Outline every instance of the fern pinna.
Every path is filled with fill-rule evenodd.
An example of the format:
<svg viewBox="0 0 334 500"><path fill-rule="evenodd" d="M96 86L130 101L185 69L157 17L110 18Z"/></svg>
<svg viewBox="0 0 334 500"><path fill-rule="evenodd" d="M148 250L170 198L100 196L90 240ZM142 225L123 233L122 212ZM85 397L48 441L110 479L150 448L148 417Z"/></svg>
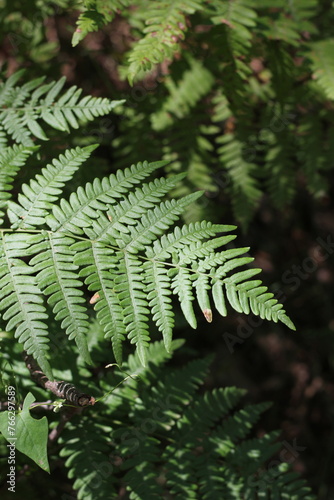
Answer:
<svg viewBox="0 0 334 500"><path fill-rule="evenodd" d="M86 96L79 100L82 89L73 86L62 92L66 80L64 76L56 82L51 82L44 84L45 77L36 78L22 85L16 85L25 72L23 69L13 74L4 82L0 82L0 144L6 145L8 141L8 136L17 143L27 146L34 146L33 137L43 140L48 140L43 128L40 124L41 121L59 131L69 132L70 128L77 129L81 125L108 113L123 101L111 101L106 98L98 98L90 96Z"/></svg>
<svg viewBox="0 0 334 500"><path fill-rule="evenodd" d="M64 458L69 478L76 478L73 487L80 499L118 498L120 486L124 489L124 498L137 499L173 498L178 499L229 499L248 500L262 498L269 500L281 499L310 500L315 499L304 481L291 471L289 464L275 460L275 467L266 467L266 461L279 451L281 446L277 440L279 432L272 432L261 437L254 437L254 427L261 415L271 404L265 403L240 406L245 391L234 387L221 388L199 394L199 390L208 374L211 357L197 359L178 369L164 366L183 341L172 341L168 354L162 342L151 343L148 349L150 362L143 368L138 355L130 355L123 368L133 376L103 399L105 411L102 415L95 405L90 411L71 421L60 437L60 456ZM100 392L110 391L110 386L122 381L123 375L119 370L100 379Z"/></svg>

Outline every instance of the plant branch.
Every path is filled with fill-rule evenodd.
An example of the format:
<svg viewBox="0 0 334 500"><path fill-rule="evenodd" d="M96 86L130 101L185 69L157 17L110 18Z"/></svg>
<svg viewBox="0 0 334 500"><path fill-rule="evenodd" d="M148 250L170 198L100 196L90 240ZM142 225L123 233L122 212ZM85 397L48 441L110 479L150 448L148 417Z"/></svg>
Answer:
<svg viewBox="0 0 334 500"><path fill-rule="evenodd" d="M44 388L48 390L61 399L65 399L70 404L77 407L84 407L95 404L95 398L78 390L74 385L64 381L50 381L41 370L32 356L24 352L24 360L28 369L29 369L31 377L34 381Z"/></svg>

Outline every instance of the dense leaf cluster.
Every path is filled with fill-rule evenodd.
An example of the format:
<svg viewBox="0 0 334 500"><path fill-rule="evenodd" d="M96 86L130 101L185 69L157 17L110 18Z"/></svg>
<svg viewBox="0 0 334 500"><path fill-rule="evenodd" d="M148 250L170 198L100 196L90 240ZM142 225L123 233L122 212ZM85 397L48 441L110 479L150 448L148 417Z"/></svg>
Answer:
<svg viewBox="0 0 334 500"><path fill-rule="evenodd" d="M259 498L274 499L310 500L315 499L304 481L290 471L287 463L275 461L275 467L266 468L266 461L281 448L276 431L260 437L253 437L252 429L261 415L270 405L265 403L240 407L243 390L233 387L223 388L200 394L199 390L208 372L210 357L191 362L181 369L171 369L164 366L173 351L181 344L177 341L172 341L170 354L166 353L162 342L152 343L149 348L149 364L143 368L138 355L130 356L124 367L133 376L104 399L104 414L96 413L96 421L88 413L78 419L73 420L61 437L61 456L65 458L65 464L69 469L69 476L74 478L79 499L116 498L120 483L124 486L130 499L184 498L195 499L252 499ZM119 371L115 376L117 381L122 381L122 375ZM108 391L108 381L102 381L101 385Z"/></svg>
<svg viewBox="0 0 334 500"><path fill-rule="evenodd" d="M227 313L226 302L239 312L253 313L265 319L283 322L293 328L282 306L259 280L251 280L261 269L239 270L253 259L244 255L250 248L231 248L216 250L234 240L234 235L216 236L220 233L229 233L235 226L217 225L205 221L174 227L184 210L203 193L197 192L175 200L164 200L165 196L185 175L158 178L143 182L165 162L139 163L102 179L97 179L72 193L69 199L59 199L64 186L96 147L90 146L68 150L44 168L27 184L23 184L15 202L8 189L24 160L34 149L26 146L28 130L41 139L47 138L38 132L39 125L33 109L38 108L42 120L48 115L47 123L57 128L60 122L58 105L53 105L59 91L58 84L49 84L47 98L43 98L45 87L38 88L35 80L30 87L35 89L35 100L24 106L21 102L17 111L14 102L11 107L9 122L20 123L12 117L26 115L29 109L33 122L27 120L27 132L14 137L23 144L3 148L2 163L4 173L0 193L3 208L7 207L10 227L0 229L1 261L0 309L7 329L15 331L15 336L27 352L34 356L44 371L50 376L51 372L46 353L48 347L47 314L43 296L69 338L76 341L79 351L86 361L90 362L85 336L88 326L88 317L84 291L85 285L93 294L92 299L99 323L103 326L106 338L111 340L116 362L122 362L122 343L126 337L135 345L144 365L149 339L149 319L150 315L163 336L167 351L171 342L174 323L171 296L172 292L177 296L186 319L192 327L197 328L193 304L195 298L207 321L212 322L212 308L209 293L210 289L215 307L224 317ZM96 114L107 113L117 104L97 98L84 98L92 110L81 115L86 121ZM77 128L65 105L74 91L70 89L62 97L62 120ZM3 85L4 93L10 93L15 76ZM77 114L82 114L80 101Z"/></svg>
<svg viewBox="0 0 334 500"><path fill-rule="evenodd" d="M141 134L143 150L155 152L163 143L163 159L174 160L172 169L189 172L187 183L181 183L177 190L206 189L216 201L226 200L228 194L237 221L246 229L265 193L269 196L275 208L281 209L290 204L302 185L313 195L320 198L325 192L327 172L332 166L333 121L331 101L334 95L333 78L333 39L329 28L334 19L330 4L313 0L262 2L250 0L187 0L115 2L90 1L78 21L78 32L73 36L76 43L91 31L94 16L100 15L100 27L120 15L128 21L134 41L124 55L118 69L132 84L137 81L141 96L136 103L136 113L128 113L121 125L122 137L114 141L121 166L123 157L135 159L128 142ZM206 203L198 201L198 212L205 212ZM187 220L197 220L194 211L186 213ZM215 173L225 181L217 182ZM155 91L150 93L153 80Z"/></svg>
<svg viewBox="0 0 334 500"><path fill-rule="evenodd" d="M80 372L81 382L102 395L95 405L67 424L58 444L79 499L116 498L121 491L132 499L169 498L312 499L309 488L283 463L270 470L266 461L279 450L276 432L257 437L253 427L268 404L242 406L243 390L232 387L199 393L209 367L209 359L197 360L178 370L164 366L180 343L172 339L177 302L189 324L196 329L199 311L211 323L216 311L225 317L230 309L295 327L272 293L256 277L260 270L247 267L252 260L247 249L233 246L235 227L197 219L204 190L220 202L228 192L236 218L245 229L265 192L269 194L274 206L280 209L292 200L301 181L315 197L323 194L332 157L333 39L329 36L333 16L326 3L312 0L261 2L250 0L134 0L63 0L56 5L49 1L22 2L19 9L5 0L0 16L8 41L19 55L42 63L52 58L59 42L43 43L48 18L74 8L81 10L72 42L76 46L89 34L124 18L130 27L131 46L117 57L119 74L145 93L135 107L122 106L122 101L82 95L76 85L64 90L65 79L47 82L40 76L21 84L22 70L0 83L0 318L4 336L0 361L2 375L8 382L17 371L20 390L26 392L27 376L17 353L23 349L32 354L49 378L60 375L70 383ZM33 159L40 164L38 141L47 141L52 129L65 133L112 111L120 115L118 135L112 140L118 171L69 190L75 174L91 156L97 145L68 148L20 182L20 171ZM137 349L121 366L132 375L122 384L123 372L95 377L85 366L113 355L121 365L126 341ZM63 350L63 370L59 371L59 353L53 352L54 331ZM151 342L151 330L159 330L164 342ZM146 91L145 83L155 81L156 92ZM223 173L224 183L216 183L216 172ZM25 415L36 424L25 405ZM105 398L114 384L118 387ZM159 169L169 174L159 177Z"/></svg>

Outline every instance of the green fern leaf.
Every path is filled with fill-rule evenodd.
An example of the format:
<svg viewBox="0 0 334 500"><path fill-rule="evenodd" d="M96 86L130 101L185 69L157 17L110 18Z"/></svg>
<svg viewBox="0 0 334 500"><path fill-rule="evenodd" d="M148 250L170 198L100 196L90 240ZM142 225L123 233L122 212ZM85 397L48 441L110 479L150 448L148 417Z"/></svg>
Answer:
<svg viewBox="0 0 334 500"><path fill-rule="evenodd" d="M232 196L232 202L235 215L237 219L245 229L249 221L252 213L255 209L261 196L261 191L259 190L258 183L254 175L256 165L245 160L242 153L243 144L232 134L228 133L218 138L217 141L219 145L218 152L222 166L226 168L228 174L232 185L230 189Z"/></svg>
<svg viewBox="0 0 334 500"><path fill-rule="evenodd" d="M0 153L0 226L3 222L4 211L7 207L11 196L12 183L19 170L25 163L27 159L32 153L38 149L37 147L26 147L22 145L15 145L12 147L3 148Z"/></svg>
<svg viewBox="0 0 334 500"><path fill-rule="evenodd" d="M148 365L144 367L141 362L137 352L129 355L123 366L125 371L133 374L136 378L130 379L128 386L132 386L132 390L136 390L137 386L137 378L138 378L146 383L149 383L157 368L162 368L164 363L166 363L172 356L173 352L181 347L184 343L183 339L172 340L170 347L170 351L168 353L166 350L163 342L159 341L149 344L147 354L150 361ZM207 358L205 358L206 361L207 371L209 362ZM120 377L123 378L122 372L119 372Z"/></svg>
<svg viewBox="0 0 334 500"><path fill-rule="evenodd" d="M147 293L148 305L151 311L152 318L163 335L164 343L167 352L170 352L174 322L174 315L172 311L172 301L170 297L171 293L170 286L170 280L165 267L158 262L154 261L149 261L144 264L145 275L147 284Z"/></svg>
<svg viewBox="0 0 334 500"><path fill-rule="evenodd" d="M151 114L152 128L157 131L163 130L173 123L173 115L178 119L184 118L197 103L201 98L208 94L212 87L214 82L213 74L204 67L202 63L193 59L189 59L190 69L184 72L181 79L176 83L170 78L166 79L165 84L169 93L167 99L163 102L162 109Z"/></svg>
<svg viewBox="0 0 334 500"><path fill-rule="evenodd" d="M184 212L185 208L197 200L204 193L200 192L196 192L184 197L176 201L174 200L163 202L153 210L147 211L147 213L142 216L141 220L136 227L130 229L131 237L131 241L126 246L126 250L130 252L137 252L147 247L159 236L179 219L180 215Z"/></svg>
<svg viewBox="0 0 334 500"><path fill-rule="evenodd" d="M300 44L300 36L301 24L289 14L288 15L281 9L276 15L272 15L272 12L269 11L269 16L261 16L261 31L267 39L272 40L276 40L283 41L297 48Z"/></svg>
<svg viewBox="0 0 334 500"><path fill-rule="evenodd" d="M172 59L174 54L179 47L180 43L184 38L187 27L186 16L202 9L202 3L194 0L173 0L172 2L166 1L155 1L151 2L147 13L146 22L147 27L144 30L144 37L139 40L134 46L128 57L129 63L129 67L127 73L130 83L143 71L149 70L156 64L160 63L166 59Z"/></svg>
<svg viewBox="0 0 334 500"><path fill-rule="evenodd" d="M48 317L44 306L42 297L33 274L33 268L25 263L20 257L24 256L27 249L26 238L25 234L7 234L3 231L0 231L1 236L0 245L0 284L1 290L0 311L4 311L1 318L6 322L6 327L8 331L15 330L15 336L22 345L28 354L32 354L39 364L41 368L48 377L52 378L51 368L46 356L49 340L47 336L48 332L47 326L44 322Z"/></svg>
<svg viewBox="0 0 334 500"><path fill-rule="evenodd" d="M284 130L275 134L269 131L267 138L270 145L266 157L266 163L265 168L268 173L267 184L270 195L274 204L277 208L281 209L290 203L296 190L296 178L294 170L294 164L292 156L292 145L290 141L290 130Z"/></svg>
<svg viewBox="0 0 334 500"><path fill-rule="evenodd" d="M312 51L311 56L313 64L313 75L314 77L329 99L334 99L334 68L333 57L334 39L328 39L312 43Z"/></svg>
<svg viewBox="0 0 334 500"><path fill-rule="evenodd" d="M287 4L283 4L285 8L290 10L294 20L298 22L301 30L306 30L311 33L315 31L314 23L309 22L309 19L313 17L317 14L318 3L317 0L293 0Z"/></svg>
<svg viewBox="0 0 334 500"><path fill-rule="evenodd" d="M206 240L211 237L216 236L217 233L230 231L236 229L236 226L228 225L212 224L211 222L201 221L180 227L176 227L173 232L162 235L162 237L153 242L153 251L147 250L148 257L155 255L157 259L165 259L172 255L175 250L180 250L186 247L190 247L192 243L200 242L202 239ZM235 239L236 235L229 235L218 241L220 245L226 244ZM211 243L212 249L216 248L216 240ZM193 247L189 252L193 251Z"/></svg>
<svg viewBox="0 0 334 500"><path fill-rule="evenodd" d="M219 440L219 447L216 451L222 456L227 455L241 439L245 438L250 433L253 426L259 419L262 413L272 406L271 403L260 403L262 404L250 405L245 407L227 418L216 432L211 434L210 439L211 443L213 444Z"/></svg>
<svg viewBox="0 0 334 500"><path fill-rule="evenodd" d="M128 0L90 0L85 2L86 11L81 13L77 21L77 28L72 37L72 46L74 47L90 33L99 30L112 21L115 15L123 8L128 6L131 2Z"/></svg>
<svg viewBox="0 0 334 500"><path fill-rule="evenodd" d="M61 328L65 330L70 340L75 339L79 352L85 361L91 364L91 361L87 345L86 335L88 330L88 316L84 305L85 301L81 288L82 284L77 278L77 272L78 266L73 263L74 254L70 248L74 241L73 239L60 233L49 233L31 237L30 242L29 254L34 255L29 264L33 267L36 274L36 281L39 287L48 298L48 303L53 309L56 320L62 320Z"/></svg>
<svg viewBox="0 0 334 500"><path fill-rule="evenodd" d="M107 442L112 428L105 422L103 426L94 419L92 420L91 416L83 415L74 422L69 422L59 440L62 447L59 455L65 459L65 465L69 470L68 474L70 479L74 479L74 487L78 492L78 498L88 500L100 500L108 498L111 496L117 496L115 483L112 472L113 468L107 456L109 449Z"/></svg>
<svg viewBox="0 0 334 500"><path fill-rule="evenodd" d="M58 130L69 132L69 127L78 128L80 123L86 123L97 117L111 112L115 107L125 101L111 101L105 98L98 98L86 96L79 100L81 90L74 86L69 88L63 95L59 95L66 81L65 76L58 81L42 85L44 78L39 78L20 86L14 86L23 73L19 72L5 82L0 83L0 122L3 131L17 142L29 147L34 145L31 135L43 140L48 140L38 121L41 120Z"/></svg>
<svg viewBox="0 0 334 500"><path fill-rule="evenodd" d="M307 188L315 197L320 197L327 191L327 184L325 176L325 172L328 167L327 158L328 151L324 150L323 139L325 132L323 128L322 120L313 117L311 121L305 117L306 118L302 119L298 128L298 159L301 165ZM316 164L318 168L314 168Z"/></svg>
<svg viewBox="0 0 334 500"><path fill-rule="evenodd" d="M128 251L137 252L144 249L149 242L156 237L155 234L162 234L161 226L167 227L167 223L172 224L178 217L176 215L181 213L184 206L191 203L198 195L194 195L175 204L174 201L159 204L161 205L154 210L148 210L156 204L184 175L180 175L166 179L156 179L154 182L146 184L142 188L138 188L132 193L123 199L119 204L114 206L108 205L108 213L107 218L102 216L95 220L92 227L86 230L88 237L111 243L115 243L115 238L122 239ZM139 218L142 222L137 222Z"/></svg>
<svg viewBox="0 0 334 500"><path fill-rule="evenodd" d="M119 295L121 306L124 312L124 321L130 342L136 344L139 357L144 366L146 365L146 350L149 340L148 317L149 312L148 305L147 296L145 292L145 286L142 281L142 268L141 263L135 256L128 254L123 258L123 263L119 268L119 272L115 279L115 292Z"/></svg>
<svg viewBox="0 0 334 500"><path fill-rule="evenodd" d="M114 204L132 187L148 176L156 169L166 164L168 162L156 162L150 163L144 162L127 168L123 171L119 170L116 175L111 174L109 178L105 178L101 180L95 179L93 184L87 183L85 190L79 188L77 192L72 194L69 201L61 200L61 207L54 207L52 216L50 215L46 218L46 222L53 231L68 231L78 234L83 234L83 229L92 225L92 220L99 216L98 210L108 210L109 206Z"/></svg>
<svg viewBox="0 0 334 500"><path fill-rule="evenodd" d="M115 285L113 276L110 272L111 268L116 267L117 261L114 250L107 248L102 244L98 242L81 242L73 244L72 248L74 252L74 263L82 267L78 276L86 278L85 282L88 286L89 290L95 292L91 300L97 313L97 318L104 329L106 339L111 339L114 354L117 364L122 365L122 344L126 335L126 330L124 325L122 308L118 296L115 291Z"/></svg>
<svg viewBox="0 0 334 500"><path fill-rule="evenodd" d="M93 294L91 300L107 339L110 339L117 362L122 362L122 344L125 338L135 345L141 361L145 364L150 337L149 322L151 317L163 336L166 348L170 348L174 322L171 304L171 293L177 295L185 318L194 329L197 323L193 305L196 301L207 320L212 321L211 295L218 311L225 316L227 302L238 312L253 313L268 320L281 321L294 328L281 306L260 280L250 280L260 269L237 270L254 260L245 255L249 248L238 248L220 251L216 249L234 240L234 235L216 236L218 232L230 232L233 226L215 225L204 222L172 229L186 208L203 194L197 191L178 200L160 201L177 183L183 175L143 183L143 180L166 162L143 163L81 187L70 195L69 201L61 199L58 206L54 204L64 184L94 147L69 151L57 162L43 170L41 175L23 187L23 194L19 198L20 205L11 202L8 212L18 239L25 235L24 249L27 255L32 256L28 269L39 289L38 300L45 294L56 318L71 340L75 339L80 353L86 361L90 361L86 340L88 319L82 288L85 283ZM46 222L52 230L36 229ZM35 236L29 238L30 230Z"/></svg>
<svg viewBox="0 0 334 500"><path fill-rule="evenodd" d="M138 353L131 355L124 365L126 371L135 375L116 387L106 401L107 414L102 425L94 424L92 430L98 433L98 446L93 447L92 453L87 453L93 443L86 430L91 428L86 417L80 417L79 425L73 422L70 428L63 433L60 442L62 447L61 456L65 457L70 476L75 478L74 487L82 497L92 498L91 482L83 482L84 477L97 478L94 463L103 464L98 470L106 472L112 488L116 479L120 478L130 498L159 498L167 496L212 500L219 498L256 498L261 497L271 500L279 498L292 498L296 500L314 500L304 481L289 470L289 464L283 463L267 470L266 461L280 449L279 432L272 432L259 438L249 438L250 433L254 437L254 426L263 412L269 407L268 402L244 407L240 401L246 391L233 387L206 392L200 395L198 391L208 373L210 358L196 359L181 369L173 369L163 366L171 356L166 353L163 342L156 342L148 347L149 357L152 361L144 368L140 362ZM100 381L102 391L110 391L110 380L122 382L124 375L119 369L109 381L103 376ZM104 446L102 439L106 431L109 437L108 448ZM104 481L101 485L102 494L106 495ZM176 349L177 343L173 342L171 348ZM122 460L112 459L121 456Z"/></svg>
<svg viewBox="0 0 334 500"><path fill-rule="evenodd" d="M12 202L8 202L8 215L13 229L34 227L45 224L45 220L44 216L48 213L48 209L52 208L52 204L58 199L62 191L62 187L69 181L80 166L90 155L97 145L93 145L82 148L77 148L72 150L68 150L50 165L41 170L41 174L37 174L35 178L30 181L29 185L23 184L22 189L23 193L18 196L19 204Z"/></svg>
<svg viewBox="0 0 334 500"><path fill-rule="evenodd" d="M252 31L256 26L257 14L253 8L254 3L252 1L242 0L237 0L233 2L214 0L208 7L210 16L213 23L218 25L223 24L228 27L228 35L232 41L232 45L238 53L243 52L243 47L249 47L252 36Z"/></svg>

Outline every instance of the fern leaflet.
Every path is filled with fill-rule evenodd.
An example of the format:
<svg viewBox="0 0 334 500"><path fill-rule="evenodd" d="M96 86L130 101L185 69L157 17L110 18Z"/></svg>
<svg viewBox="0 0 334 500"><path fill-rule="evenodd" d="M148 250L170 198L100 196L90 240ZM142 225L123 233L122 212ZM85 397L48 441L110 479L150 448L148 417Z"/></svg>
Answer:
<svg viewBox="0 0 334 500"><path fill-rule="evenodd" d="M0 82L0 130L17 142L29 147L34 145L31 135L41 140L48 140L39 122L42 121L58 130L68 132L71 127L75 129L79 128L79 123L87 123L97 117L111 112L116 106L125 101L111 101L105 98L96 98L88 95L79 100L82 90L73 86L60 95L66 80L64 76L56 82L51 82L43 85L44 77L38 78L20 86L14 86L24 73L21 69L4 82Z"/></svg>

